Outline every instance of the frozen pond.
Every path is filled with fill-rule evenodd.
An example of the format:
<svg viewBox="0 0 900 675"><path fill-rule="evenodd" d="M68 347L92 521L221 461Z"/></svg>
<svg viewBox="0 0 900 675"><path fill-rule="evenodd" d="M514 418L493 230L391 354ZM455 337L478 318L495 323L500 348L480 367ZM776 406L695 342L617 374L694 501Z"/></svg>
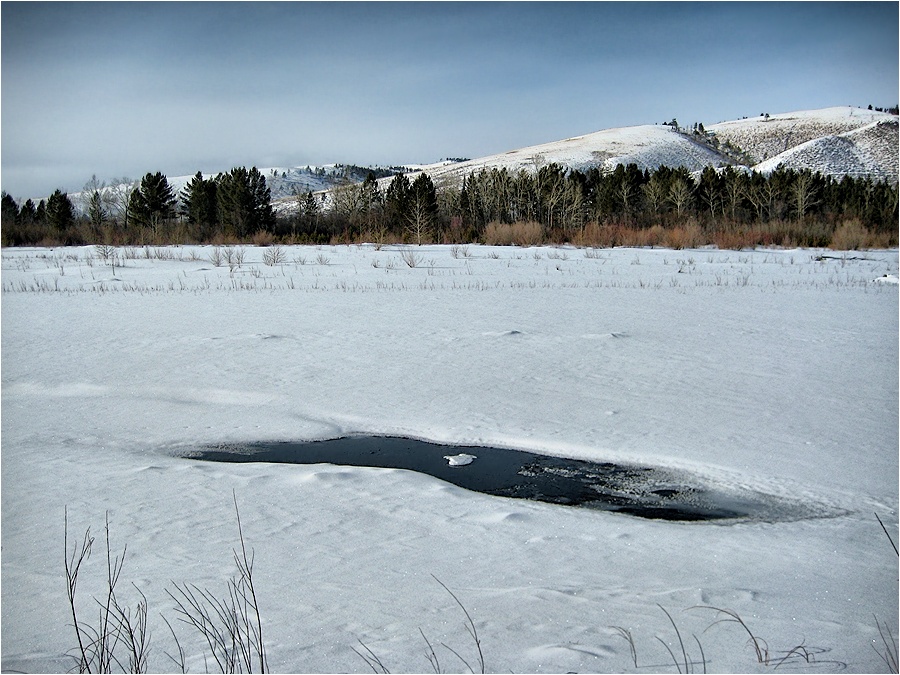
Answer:
<svg viewBox="0 0 900 675"><path fill-rule="evenodd" d="M449 445L402 437L356 435L326 440L302 442L274 442L208 446L187 455L191 459L221 462L256 462L302 464L325 464L410 470L429 475L467 489L501 497L526 499L556 504L614 511L644 518L678 521L724 520L729 519L780 520L827 515L770 496L745 491L740 494L711 485L686 472L647 466L596 462L550 456L510 448Z"/></svg>

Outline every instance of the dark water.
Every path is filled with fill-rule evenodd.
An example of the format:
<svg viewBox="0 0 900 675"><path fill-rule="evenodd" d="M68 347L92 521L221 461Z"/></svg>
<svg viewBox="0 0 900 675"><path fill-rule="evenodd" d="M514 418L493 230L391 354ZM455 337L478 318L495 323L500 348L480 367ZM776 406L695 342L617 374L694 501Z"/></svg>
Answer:
<svg viewBox="0 0 900 675"><path fill-rule="evenodd" d="M188 455L192 459L223 462L257 462L311 464L327 463L338 465L405 469L427 474L464 488L496 496L527 499L569 506L585 507L621 512L644 518L689 521L741 518L752 514L738 502L719 499L706 488L690 485L686 478L658 468L620 465L553 457L504 448L446 445L399 437L352 436L330 440L307 442L276 442L205 447ZM476 458L466 465L452 467L446 456L471 455Z"/></svg>

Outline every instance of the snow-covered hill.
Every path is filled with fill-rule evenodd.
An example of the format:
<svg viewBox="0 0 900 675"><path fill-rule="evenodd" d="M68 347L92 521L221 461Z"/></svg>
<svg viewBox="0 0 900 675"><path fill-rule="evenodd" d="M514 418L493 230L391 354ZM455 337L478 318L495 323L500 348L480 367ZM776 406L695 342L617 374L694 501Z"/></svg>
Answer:
<svg viewBox="0 0 900 675"><path fill-rule="evenodd" d="M640 168L653 170L661 166L684 167L697 174L707 166L722 167L730 165L768 173L781 165L797 170L805 168L838 178L847 175L858 177L869 175L878 180L898 181L898 117L892 114L847 106L762 116L708 125L701 134L667 125L644 125L603 130L554 142L536 145L465 161L443 161L433 164L407 164L403 168L413 180L419 172L427 172L437 185L458 183L464 176L484 169L505 168L511 172L536 170L542 165L554 163L582 171L595 167L612 170L616 165L634 163ZM277 208L291 208L293 194L327 191L346 182L362 182L369 170L374 170L384 188L400 167L374 167L334 164L321 166L262 168ZM177 195L193 175L168 177ZM70 195L78 206L80 193Z"/></svg>
<svg viewBox="0 0 900 675"><path fill-rule="evenodd" d="M710 164L717 166L727 161L722 155L697 139L664 125L644 125L605 130L559 141L529 147L449 165L445 164L422 167L433 179L466 175L484 168L505 168L514 173L521 169L534 170L544 164L557 163L574 169L585 170L597 166L612 169L618 164L636 163L641 169L654 169L662 165L687 167L691 170L699 170Z"/></svg>
<svg viewBox="0 0 900 675"><path fill-rule="evenodd" d="M894 127L893 154L893 164L897 164L896 116L886 113L850 107L835 107L823 109L770 115L710 125L707 129L723 144L728 143L741 149L754 164L764 162L777 164L778 157L794 148L808 142L857 130L877 122L892 122ZM866 143L887 142L889 138L867 138Z"/></svg>
<svg viewBox="0 0 900 675"><path fill-rule="evenodd" d="M878 180L897 180L897 160L898 124L896 119L876 121L849 132L815 138L793 147L771 159L759 163L753 168L766 173L780 165L797 170L807 168L820 173L837 177L848 175L855 177L871 176Z"/></svg>
<svg viewBox="0 0 900 675"><path fill-rule="evenodd" d="M838 107L771 115L709 125L702 134L663 125L648 125L610 129L550 143L529 147L449 165L445 164L421 167L437 182L451 181L484 168L505 168L511 171L533 170L542 164L554 162L579 170L597 167L612 169L618 164L636 163L640 169L655 169L660 166L683 167L695 173L707 166L720 167L734 165L765 172L773 171L780 163L793 169L809 168L835 177L870 175L874 178L896 181L898 177L898 117L892 114L849 107Z"/></svg>

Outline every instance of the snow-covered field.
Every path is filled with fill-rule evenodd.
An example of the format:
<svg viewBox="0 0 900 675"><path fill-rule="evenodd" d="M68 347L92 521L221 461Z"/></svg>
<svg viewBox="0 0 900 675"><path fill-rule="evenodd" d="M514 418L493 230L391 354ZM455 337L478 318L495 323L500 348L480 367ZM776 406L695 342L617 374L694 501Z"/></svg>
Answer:
<svg viewBox="0 0 900 675"><path fill-rule="evenodd" d="M75 644L67 608L63 565L64 507L72 538L90 526L100 541L108 512L114 553L128 546L120 593L134 604L139 588L151 603L152 670L171 670L174 643L159 613L176 621L166 589L185 581L223 594L238 542L232 492L239 503L244 536L256 552L255 573L272 671L365 672L369 666L351 649L365 643L391 671L429 671L424 632L447 670L466 669L443 642L475 665L477 656L460 608L434 577L453 591L474 619L489 672L674 672L685 667L672 616L696 672L884 672L877 620L897 632L898 560L874 513L898 539L898 252L754 251L541 248L324 246L275 249L244 248L218 267L214 248L115 249L6 249L2 254L2 668L7 671L62 671L73 665L63 654ZM403 435L466 445L492 444L572 457L676 467L719 487L753 491L771 502L800 504L808 517L749 519L738 522L679 523L482 495L407 471L329 466L200 463L177 455L205 443L328 438L350 433ZM86 617L102 587L106 559L98 548L77 587ZM770 662L761 665L743 627L700 605L733 610L765 645ZM192 670L205 670L199 639L176 624ZM615 625L632 633L637 664L627 641Z"/></svg>

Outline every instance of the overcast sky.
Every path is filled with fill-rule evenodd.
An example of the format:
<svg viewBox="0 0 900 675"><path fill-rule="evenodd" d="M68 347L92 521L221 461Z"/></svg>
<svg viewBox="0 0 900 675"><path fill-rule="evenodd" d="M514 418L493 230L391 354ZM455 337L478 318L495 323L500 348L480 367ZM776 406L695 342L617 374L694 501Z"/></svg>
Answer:
<svg viewBox="0 0 900 675"><path fill-rule="evenodd" d="M447 157L477 157L608 128L666 121L713 123L747 116L842 105L892 106L898 102L898 2L605 3L284 3L2 2L2 189L18 198L45 196L57 188L77 192L95 173L100 180L160 171L170 176L225 170L237 165L265 167L333 163L380 164L427 163Z"/></svg>

